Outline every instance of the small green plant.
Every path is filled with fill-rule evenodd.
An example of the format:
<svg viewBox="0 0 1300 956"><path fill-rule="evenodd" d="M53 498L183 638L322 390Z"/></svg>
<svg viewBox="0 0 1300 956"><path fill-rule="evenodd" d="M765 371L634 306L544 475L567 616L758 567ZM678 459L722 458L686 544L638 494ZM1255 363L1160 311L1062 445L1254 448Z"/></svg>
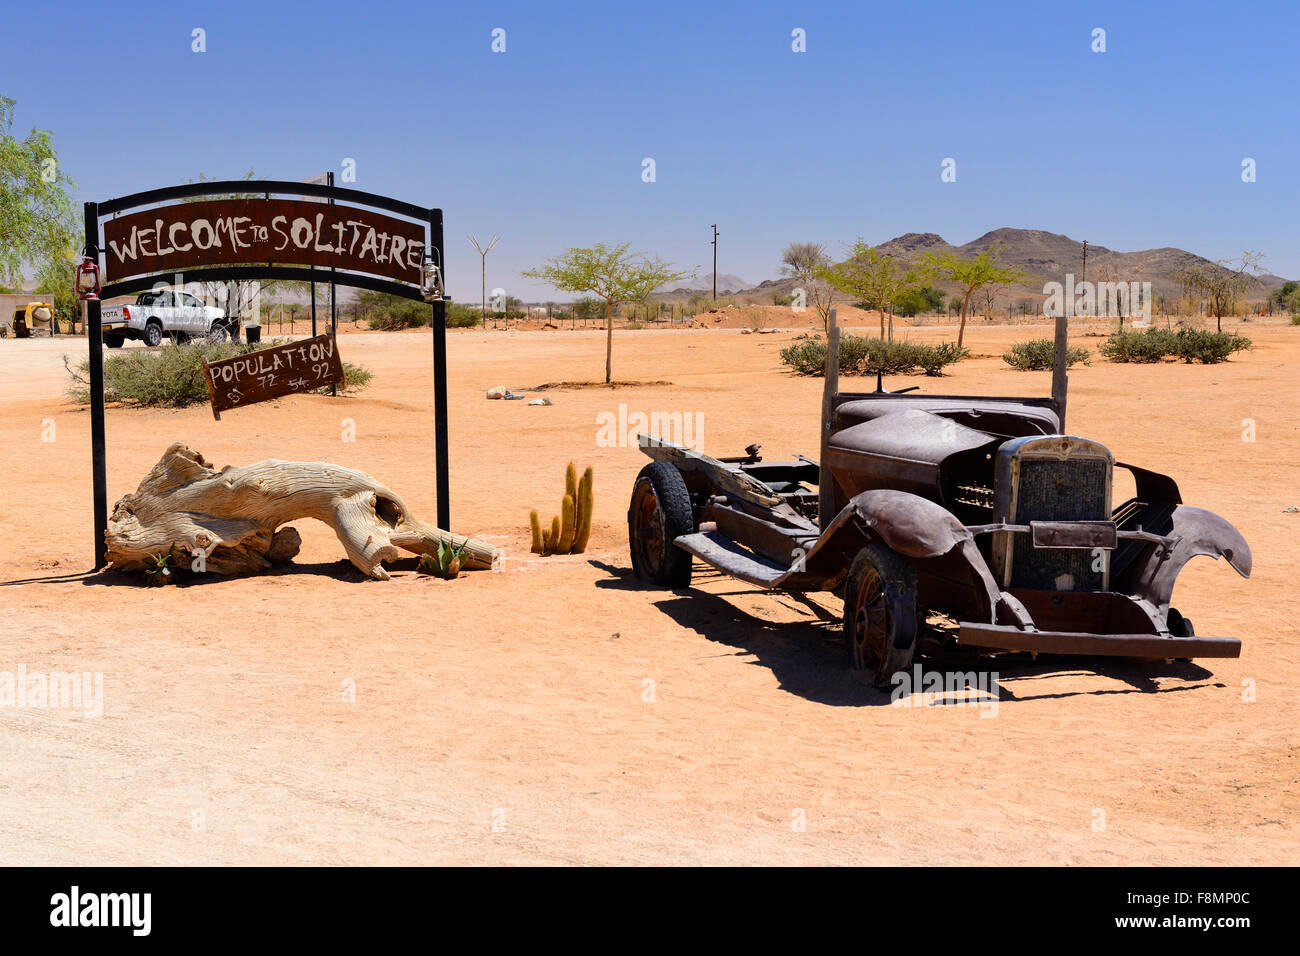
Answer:
<svg viewBox="0 0 1300 956"><path fill-rule="evenodd" d="M1290 324L1294 326L1300 326L1300 314L1295 314L1290 316Z"/></svg>
<svg viewBox="0 0 1300 956"><path fill-rule="evenodd" d="M887 341L879 338L845 335L840 339L839 366L841 373L886 374L906 374L920 371L929 376L940 376L944 368L968 356L969 350L952 342L932 346L902 341ZM819 337L794 343L780 352L781 361L800 375L823 376L827 351L826 342Z"/></svg>
<svg viewBox="0 0 1300 956"><path fill-rule="evenodd" d="M1042 338L1014 344L1002 357L1007 364L1018 370L1045 370L1054 367L1055 344L1052 339ZM1067 348L1066 359L1067 367L1072 367L1076 364L1090 365L1090 352L1085 348Z"/></svg>
<svg viewBox="0 0 1300 956"><path fill-rule="evenodd" d="M440 539L436 555L427 553L420 558L420 569L436 577L449 580L457 577L461 569L461 556L468 543L468 539L457 547L453 547Z"/></svg>
<svg viewBox="0 0 1300 956"><path fill-rule="evenodd" d="M168 585L175 580L171 570L174 565L173 550L165 554L158 553L150 556L154 564L144 570L150 584L156 586Z"/></svg>

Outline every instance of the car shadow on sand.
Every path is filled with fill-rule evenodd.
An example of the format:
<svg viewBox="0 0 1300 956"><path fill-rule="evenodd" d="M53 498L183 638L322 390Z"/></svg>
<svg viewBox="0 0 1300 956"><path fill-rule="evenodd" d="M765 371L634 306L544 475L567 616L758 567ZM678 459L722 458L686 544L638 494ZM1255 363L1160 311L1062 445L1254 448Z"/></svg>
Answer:
<svg viewBox="0 0 1300 956"><path fill-rule="evenodd" d="M771 669L783 690L817 703L835 706L887 706L893 703L892 691L874 688L870 672L853 672L846 667L840 615L796 592L766 592L696 565L695 580L702 583L729 582L735 586L716 594L693 587L669 592L636 578L630 569L594 560L588 563L612 576L595 584L600 589L658 592L665 596L653 604L680 627L733 650L736 656L753 656L753 664ZM969 655L942 655L921 660L921 683L914 689L920 694L936 678L947 691L924 706L971 706L964 690L976 691L982 679L990 703L995 687L998 704L1064 698L1177 692L1227 686L1195 662L1140 662L1111 658L1011 655L992 658ZM736 603L735 599L770 597L808 618L796 621L772 621ZM1106 678L1126 686L1077 689L1078 677Z"/></svg>

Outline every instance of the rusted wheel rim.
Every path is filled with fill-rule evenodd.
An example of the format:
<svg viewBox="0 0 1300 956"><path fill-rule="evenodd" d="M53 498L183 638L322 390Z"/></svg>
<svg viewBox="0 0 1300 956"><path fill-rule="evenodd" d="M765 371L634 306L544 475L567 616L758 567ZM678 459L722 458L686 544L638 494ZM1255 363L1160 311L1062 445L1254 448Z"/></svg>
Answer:
<svg viewBox="0 0 1300 956"><path fill-rule="evenodd" d="M662 510L653 489L644 483L638 490L638 495L634 509L634 524L636 545L641 565L649 574L656 574L662 566L664 543L664 520Z"/></svg>
<svg viewBox="0 0 1300 956"><path fill-rule="evenodd" d="M875 568L868 568L862 576L855 597L852 634L854 661L855 667L878 667L887 654L889 635L889 617L883 582Z"/></svg>

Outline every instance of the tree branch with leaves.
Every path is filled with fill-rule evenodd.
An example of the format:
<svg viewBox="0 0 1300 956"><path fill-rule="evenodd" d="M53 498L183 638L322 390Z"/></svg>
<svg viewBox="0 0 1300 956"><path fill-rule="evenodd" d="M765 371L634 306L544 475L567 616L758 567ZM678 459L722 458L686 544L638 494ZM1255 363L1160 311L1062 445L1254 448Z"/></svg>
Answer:
<svg viewBox="0 0 1300 956"><path fill-rule="evenodd" d="M893 339L893 309L900 298L920 288L924 276L904 262L858 238L850 248L846 259L842 262L822 267L818 274L826 282L867 307L879 310L881 326L880 336L883 340L887 337L886 318L888 314L888 339Z"/></svg>
<svg viewBox="0 0 1300 956"><path fill-rule="evenodd" d="M29 268L36 274L42 290L54 297L55 310L66 318L75 318L77 305L72 289L75 252L80 246L78 239L79 219L68 191L76 185L61 169L50 131L33 129L23 140L11 134L16 101L0 95L0 283L22 288Z"/></svg>
<svg viewBox="0 0 1300 956"><path fill-rule="evenodd" d="M666 285L694 277L697 270L689 272L678 271L658 257L629 252L630 242L614 246L598 243L591 247L573 247L558 256L548 259L545 265L521 272L523 276L539 279L561 291L589 294L604 300L607 337L605 383L612 383L612 337L614 308L621 303L644 303L654 291Z"/></svg>
<svg viewBox="0 0 1300 956"><path fill-rule="evenodd" d="M1028 274L1011 267L999 265L1002 248L1001 242L995 242L984 252L970 259L960 257L952 252L927 252L922 259L918 270L925 276L958 284L961 289L962 302L957 346L962 347L971 299L976 292L988 286L1010 286L1029 278Z"/></svg>

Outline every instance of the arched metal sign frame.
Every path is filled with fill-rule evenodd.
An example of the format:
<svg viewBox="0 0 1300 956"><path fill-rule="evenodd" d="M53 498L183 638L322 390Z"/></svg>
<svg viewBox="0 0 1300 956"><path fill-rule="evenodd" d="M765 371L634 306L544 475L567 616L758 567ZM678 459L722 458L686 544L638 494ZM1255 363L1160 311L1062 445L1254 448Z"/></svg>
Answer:
<svg viewBox="0 0 1300 956"><path fill-rule="evenodd" d="M424 249L443 273L445 284L443 210L423 207L376 194L327 184L285 181L237 180L192 183L140 192L103 202L84 203L85 255L99 265L102 252L100 236L104 220L119 213L195 197L272 196L316 197L363 210L381 210L428 226ZM268 262L264 264L211 265L185 269L185 276L196 281L273 280L331 283L387 293L418 301L426 301L419 286L359 271ZM108 514L106 464L105 407L103 373L103 331L100 299L89 299L87 305L86 329L89 338L95 569L106 567ZM440 298L430 302L432 314L435 419L435 462L438 527L450 531L446 353L446 299ZM167 281L176 270L167 268L144 275L131 275L115 281L108 269L100 298L136 294Z"/></svg>

